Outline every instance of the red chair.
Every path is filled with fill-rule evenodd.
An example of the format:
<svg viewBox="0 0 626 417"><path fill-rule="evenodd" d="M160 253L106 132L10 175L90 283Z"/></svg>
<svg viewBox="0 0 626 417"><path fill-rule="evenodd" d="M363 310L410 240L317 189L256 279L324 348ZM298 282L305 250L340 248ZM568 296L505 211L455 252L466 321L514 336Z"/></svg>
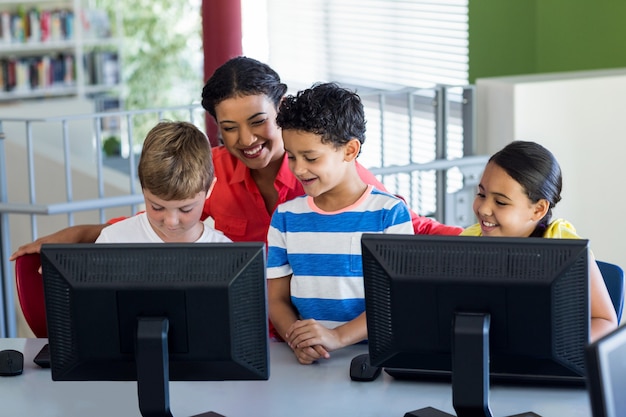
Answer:
<svg viewBox="0 0 626 417"><path fill-rule="evenodd" d="M47 327L44 294L42 276L39 272L41 265L40 254L27 254L16 258L15 265L16 286L18 298L24 318L32 331L37 338L47 338Z"/></svg>

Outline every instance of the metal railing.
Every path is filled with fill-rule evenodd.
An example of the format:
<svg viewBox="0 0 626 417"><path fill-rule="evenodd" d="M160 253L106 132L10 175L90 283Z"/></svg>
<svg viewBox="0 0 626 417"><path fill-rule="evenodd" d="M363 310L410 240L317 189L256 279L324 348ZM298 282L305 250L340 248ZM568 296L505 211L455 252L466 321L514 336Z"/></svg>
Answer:
<svg viewBox="0 0 626 417"><path fill-rule="evenodd" d="M113 215L109 209L124 208L126 215L134 214L143 202L136 175L136 158L141 146L137 138L143 138L148 129L159 119L188 120L205 130L204 110L198 105L130 111L116 111L46 118L0 118L0 248L2 283L0 297L0 337L15 337L17 332L14 292L14 268L8 258L18 245L37 239L44 226L57 230L77 223L78 213L88 212L92 223L103 223ZM363 165L369 166L391 192L402 195L414 210L445 223L461 225L468 213L458 214L458 209L450 210L451 195L473 188L487 158L473 156L474 112L472 87L465 87L451 105L447 87L438 87L431 90L407 89L393 92L377 91L362 93L368 119L368 143L359 159ZM102 149L105 138L113 133L119 136L122 147L122 169L109 167L111 159L105 156ZM23 226L23 216L28 216L30 233L16 242L16 225ZM432 182L427 188L434 190L430 205L434 208L424 213L424 183ZM7 159L7 144L24 158L22 162ZM430 128L421 137L415 133L425 115ZM390 152L397 146L406 148L407 158L394 158ZM89 179L90 192L78 191L77 179ZM459 183L451 190L448 172L458 170L455 181ZM42 189L49 191L52 183L56 189L51 197L41 197ZM40 161L42 152L53 167L48 171ZM451 143L449 135L450 126L457 126L456 137ZM406 126L397 126L394 117L399 117L406 121ZM65 223L59 227L57 214L66 216ZM53 217L57 220L54 227L46 222ZM17 167L18 173L10 171L9 164ZM83 138L79 146L74 146L77 137ZM402 138L392 132L408 132ZM414 150L421 148L427 149L420 154ZM77 148L83 149L82 154L77 156ZM455 153L449 150L459 148Z"/></svg>

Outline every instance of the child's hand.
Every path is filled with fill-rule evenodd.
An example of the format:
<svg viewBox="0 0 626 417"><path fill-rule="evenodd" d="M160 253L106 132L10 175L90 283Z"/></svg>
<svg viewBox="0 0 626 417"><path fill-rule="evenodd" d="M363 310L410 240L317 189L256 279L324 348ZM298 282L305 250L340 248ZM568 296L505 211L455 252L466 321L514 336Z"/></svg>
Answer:
<svg viewBox="0 0 626 417"><path fill-rule="evenodd" d="M327 359L331 357L324 347L320 345L310 347L298 348L293 349L297 359L300 364L308 365L313 363L321 359Z"/></svg>
<svg viewBox="0 0 626 417"><path fill-rule="evenodd" d="M293 350L302 349L309 347L314 347L320 345L327 354L322 357L329 357L328 352L338 349L343 347L335 330L329 329L319 323L313 319L299 320L293 323L287 331L285 340ZM316 349L316 353L320 354L320 350Z"/></svg>

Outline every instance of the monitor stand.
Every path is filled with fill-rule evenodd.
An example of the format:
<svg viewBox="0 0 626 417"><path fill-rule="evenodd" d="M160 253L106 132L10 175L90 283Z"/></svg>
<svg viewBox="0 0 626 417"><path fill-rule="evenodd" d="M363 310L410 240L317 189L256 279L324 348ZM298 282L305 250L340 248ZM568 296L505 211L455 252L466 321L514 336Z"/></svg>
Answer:
<svg viewBox="0 0 626 417"><path fill-rule="evenodd" d="M456 412L456 417L493 417L489 405L489 338L490 314L456 312L453 327L452 366L452 383L453 405ZM455 417L455 416L431 407L421 409L406 413L403 417ZM508 417L542 417L532 412L528 412Z"/></svg>
<svg viewBox="0 0 626 417"><path fill-rule="evenodd" d="M173 417L169 405L169 363L168 340L169 322L167 318L139 317L136 339L135 359L137 368L138 397L140 412L143 417ZM192 417L225 417L220 414L212 412L207 412Z"/></svg>

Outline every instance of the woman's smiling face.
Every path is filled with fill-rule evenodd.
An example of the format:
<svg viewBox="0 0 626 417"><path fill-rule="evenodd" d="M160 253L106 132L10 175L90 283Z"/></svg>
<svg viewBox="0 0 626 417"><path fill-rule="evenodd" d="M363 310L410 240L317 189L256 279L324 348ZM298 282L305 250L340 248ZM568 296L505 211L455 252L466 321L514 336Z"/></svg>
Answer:
<svg viewBox="0 0 626 417"><path fill-rule="evenodd" d="M266 167L272 162L282 158L284 154L284 147L280 129L276 124L277 110L270 98L263 94L256 95L238 96L223 100L215 106L216 120L222 135L224 145L230 153L239 159L250 169L262 169Z"/></svg>

